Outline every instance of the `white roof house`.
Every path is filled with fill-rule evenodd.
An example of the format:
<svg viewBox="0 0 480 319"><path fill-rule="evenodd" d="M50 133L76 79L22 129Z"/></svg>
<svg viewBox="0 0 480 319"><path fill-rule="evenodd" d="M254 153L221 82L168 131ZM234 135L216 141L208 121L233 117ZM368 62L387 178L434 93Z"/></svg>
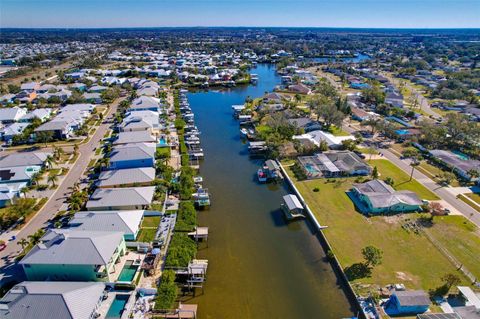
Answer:
<svg viewBox="0 0 480 319"><path fill-rule="evenodd" d="M327 143L330 148L337 148L341 146L343 141L348 140L353 140L356 138L352 135L344 136L334 136L333 134L319 130L315 130L305 134L293 136L292 138L299 141L303 143L309 143L319 147L321 142L324 141Z"/></svg>
<svg viewBox="0 0 480 319"><path fill-rule="evenodd" d="M91 211L100 210L130 210L147 209L152 202L155 192L155 186L149 186L147 187L138 187L116 188L97 188L86 205L87 210Z"/></svg>

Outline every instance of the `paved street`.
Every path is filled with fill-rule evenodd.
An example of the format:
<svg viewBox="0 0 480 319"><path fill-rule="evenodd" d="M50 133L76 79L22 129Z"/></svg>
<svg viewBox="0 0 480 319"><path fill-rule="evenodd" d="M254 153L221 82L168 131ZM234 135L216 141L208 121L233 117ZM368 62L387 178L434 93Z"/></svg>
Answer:
<svg viewBox="0 0 480 319"><path fill-rule="evenodd" d="M84 172L88 165L90 160L94 155L95 149L99 147L100 143L111 124L107 123L112 118L112 114L116 112L118 105L123 99L122 98L112 103L103 123L98 128L90 140L86 143L79 146L79 156L76 162L65 177L64 181L58 187L54 194L49 199L43 208L23 228L18 234L16 240L9 242L4 251L0 252L0 283L8 282L12 279L17 281L22 279L23 271L17 269L13 259L20 252L21 248L18 244L18 240L33 234L39 229L45 226L50 218L54 216L61 208L66 198L65 194L69 193L72 186L81 179Z"/></svg>
<svg viewBox="0 0 480 319"><path fill-rule="evenodd" d="M456 210L474 223L480 227L480 213L479 213L467 204L460 200L456 198L454 194L445 187L441 187L436 183L428 177L422 173L414 169L413 177L427 188L436 194ZM408 161L404 160L400 160L398 157L388 150L381 149L380 152L389 160L409 175L410 175L411 171Z"/></svg>

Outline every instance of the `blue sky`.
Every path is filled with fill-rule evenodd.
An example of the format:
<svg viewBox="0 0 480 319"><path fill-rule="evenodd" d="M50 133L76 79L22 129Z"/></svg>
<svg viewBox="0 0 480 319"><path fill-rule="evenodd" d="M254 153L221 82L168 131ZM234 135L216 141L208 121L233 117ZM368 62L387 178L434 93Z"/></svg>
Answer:
<svg viewBox="0 0 480 319"><path fill-rule="evenodd" d="M318 27L360 27L383 28L480 28L480 0L297 0L123 0L0 0L0 27L138 27L213 26L295 26Z"/></svg>

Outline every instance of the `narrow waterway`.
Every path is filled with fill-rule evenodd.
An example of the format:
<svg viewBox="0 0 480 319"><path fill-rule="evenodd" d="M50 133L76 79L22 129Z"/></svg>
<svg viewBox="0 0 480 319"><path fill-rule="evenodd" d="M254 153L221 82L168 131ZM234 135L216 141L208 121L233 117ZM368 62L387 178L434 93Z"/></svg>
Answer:
<svg viewBox="0 0 480 319"><path fill-rule="evenodd" d="M319 242L308 222L302 221L286 224L279 209L283 195L287 193L286 189L280 186L256 184L255 173L261 163L250 159L246 147L240 140L238 123L233 119L231 105L242 104L247 96L254 98L262 96L265 91L271 91L280 81L273 67L268 65L260 65L250 72L259 74L259 83L255 86L219 91L189 93L188 97L200 131L205 158L200 171L212 196L212 207L208 210L199 212L199 225L209 225L210 233L208 248L200 249L198 257L210 260L205 293L187 301L199 304L199 317L203 319L250 318L339 318L352 316L351 307L331 267L327 262Z"/></svg>

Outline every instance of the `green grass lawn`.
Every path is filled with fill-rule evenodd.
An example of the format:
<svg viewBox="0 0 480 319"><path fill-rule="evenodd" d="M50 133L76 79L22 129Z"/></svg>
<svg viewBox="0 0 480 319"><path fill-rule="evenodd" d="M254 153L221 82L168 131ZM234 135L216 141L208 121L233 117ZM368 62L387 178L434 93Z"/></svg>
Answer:
<svg viewBox="0 0 480 319"><path fill-rule="evenodd" d="M383 285L402 282L410 289L432 289L441 285L440 277L447 273L456 273L461 276L454 267L433 245L426 237L403 229L402 225L410 219L415 219L421 214L410 214L393 217L380 217L367 218L355 210L353 203L344 191L350 190L354 178L342 178L333 183L323 179L309 181L297 182L296 185L322 225L329 226L324 231L343 267L347 267L355 263L363 262L361 249L368 245L373 245L383 250L383 263L374 269L371 277L353 280L353 283L372 284ZM320 192L313 192L313 188L318 188ZM289 174L293 177L292 173L289 169Z"/></svg>
<svg viewBox="0 0 480 319"><path fill-rule="evenodd" d="M337 136L349 136L350 134L342 129L341 127L333 126L334 125L330 126L329 130L328 130L332 135Z"/></svg>
<svg viewBox="0 0 480 319"><path fill-rule="evenodd" d="M472 195L470 194L460 194L462 195L458 195L457 198L464 202L471 207L479 212L480 212L480 206L479 205L475 205L475 203L470 200L467 198L471 198L471 197L467 195Z"/></svg>
<svg viewBox="0 0 480 319"><path fill-rule="evenodd" d="M152 228L141 228L141 229L137 237L137 242L148 242L146 243L153 241L155 237L156 229Z"/></svg>
<svg viewBox="0 0 480 319"><path fill-rule="evenodd" d="M143 228L147 227L148 228L155 227L156 229L159 225L161 220L161 217L159 216L145 216L143 219L143 221L141 227Z"/></svg>
<svg viewBox="0 0 480 319"><path fill-rule="evenodd" d="M414 191L421 199L432 200L436 200L440 199L437 196L414 179L409 182L410 176L404 172L394 164L388 160L382 159L368 161L372 167L376 166L380 175L380 179L384 180L385 178L389 177L393 178L394 182L393 187L397 190L407 190Z"/></svg>
<svg viewBox="0 0 480 319"><path fill-rule="evenodd" d="M430 233L471 272L478 278L480 278L480 229L472 223L462 216L440 216L434 218L434 222L433 227L429 229Z"/></svg>
<svg viewBox="0 0 480 319"><path fill-rule="evenodd" d="M480 194L478 193L467 193L469 194L466 194L464 195L468 197L475 202L480 205Z"/></svg>

